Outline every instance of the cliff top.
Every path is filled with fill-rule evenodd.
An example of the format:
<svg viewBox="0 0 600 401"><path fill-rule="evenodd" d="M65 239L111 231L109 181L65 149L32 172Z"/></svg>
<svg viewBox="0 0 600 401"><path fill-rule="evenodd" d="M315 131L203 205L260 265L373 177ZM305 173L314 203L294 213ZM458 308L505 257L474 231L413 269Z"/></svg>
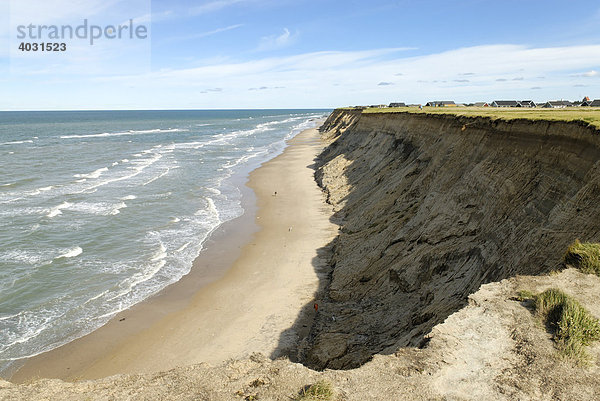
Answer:
<svg viewBox="0 0 600 401"><path fill-rule="evenodd" d="M362 112L366 114L379 113L403 113L426 114L449 114L458 116L475 117L487 117L493 119L512 120L519 119L542 120L565 121L580 121L600 129L600 108L578 107L573 107L561 109L519 108L465 107L425 107L421 110L415 107L402 107L398 108L368 108Z"/></svg>

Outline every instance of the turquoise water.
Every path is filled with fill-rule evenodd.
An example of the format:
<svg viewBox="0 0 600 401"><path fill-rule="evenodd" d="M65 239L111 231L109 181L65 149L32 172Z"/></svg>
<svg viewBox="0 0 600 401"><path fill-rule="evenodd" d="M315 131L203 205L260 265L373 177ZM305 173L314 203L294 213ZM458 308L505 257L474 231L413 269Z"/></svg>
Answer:
<svg viewBox="0 0 600 401"><path fill-rule="evenodd" d="M327 113L320 110L255 110L248 111L0 112L0 371L8 369L14 361L52 349L96 329L117 313L148 297L188 273L207 236L221 224L242 214L240 191L231 176L247 171L281 152L287 140L302 130L316 125L314 119Z"/></svg>

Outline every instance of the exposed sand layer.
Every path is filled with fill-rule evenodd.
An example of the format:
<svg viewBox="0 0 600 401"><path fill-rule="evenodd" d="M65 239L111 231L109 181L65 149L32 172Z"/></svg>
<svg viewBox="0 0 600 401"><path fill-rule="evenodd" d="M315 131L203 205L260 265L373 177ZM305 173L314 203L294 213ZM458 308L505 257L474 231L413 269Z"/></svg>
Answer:
<svg viewBox="0 0 600 401"><path fill-rule="evenodd" d="M290 141L284 153L252 172L247 185L256 192L257 206L255 221L259 228L258 232L247 235L250 241L240 250L226 244L230 248L211 250L216 259L229 259L232 255L239 256L224 276L198 290L188 299L190 285L179 283L180 293L170 290L170 295L141 307L145 311L136 314L136 309L123 313L106 326L89 335L50 352L31 359L11 380L19 382L33 377L58 378L67 380L100 378L120 373L149 373L202 362L219 363L231 358L244 357L256 352L277 356L296 344L307 332L313 314L298 316L304 305L313 301L320 282L317 272L322 262L316 251L330 242L337 232L337 227L330 222L331 208L325 204L323 194L314 181L311 165L323 146L316 128L303 132ZM196 273L181 280L211 280ZM253 231L240 219L240 230L245 233ZM306 323L289 328L298 320L308 319ZM223 264L222 260L212 260L213 264ZM229 229L241 237L234 226ZM148 305L157 312L154 317ZM213 241L213 248L221 244Z"/></svg>

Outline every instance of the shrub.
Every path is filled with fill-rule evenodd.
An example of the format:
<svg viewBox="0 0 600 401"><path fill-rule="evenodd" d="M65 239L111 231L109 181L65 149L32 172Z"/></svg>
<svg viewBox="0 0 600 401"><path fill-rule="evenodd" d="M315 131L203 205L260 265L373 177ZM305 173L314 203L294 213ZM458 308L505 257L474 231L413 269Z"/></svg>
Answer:
<svg viewBox="0 0 600 401"><path fill-rule="evenodd" d="M302 390L296 401L328 401L334 399L334 392L331 383L322 380Z"/></svg>
<svg viewBox="0 0 600 401"><path fill-rule="evenodd" d="M557 289L550 289L534 297L536 313L544 320L546 324L553 333L558 347L566 356L581 360L588 359L584 347L588 345L593 341L600 340L600 322L595 318L582 306L572 297Z"/></svg>
<svg viewBox="0 0 600 401"><path fill-rule="evenodd" d="M564 261L565 263L581 269L584 273L600 275L600 244L596 243L582 243L578 240L575 240L575 242L569 246L564 256Z"/></svg>

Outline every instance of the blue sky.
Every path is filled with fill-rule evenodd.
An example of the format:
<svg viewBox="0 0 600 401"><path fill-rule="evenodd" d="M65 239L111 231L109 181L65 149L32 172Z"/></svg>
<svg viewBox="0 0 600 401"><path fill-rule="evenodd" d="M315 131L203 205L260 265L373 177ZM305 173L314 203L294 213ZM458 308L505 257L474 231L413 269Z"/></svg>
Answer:
<svg viewBox="0 0 600 401"><path fill-rule="evenodd" d="M488 101L496 99L559 99L600 98L600 5L597 1L511 0L418 1L250 0L165 1L153 0L0 0L0 90L0 110L61 109L197 109L220 108L318 108L403 101L414 103L450 99L461 102ZM68 51L60 54L24 53L19 51L16 24L79 24L86 19L101 26L123 23L131 18L137 25L147 25L152 32L147 40L101 40L92 46L85 41L68 41Z"/></svg>

